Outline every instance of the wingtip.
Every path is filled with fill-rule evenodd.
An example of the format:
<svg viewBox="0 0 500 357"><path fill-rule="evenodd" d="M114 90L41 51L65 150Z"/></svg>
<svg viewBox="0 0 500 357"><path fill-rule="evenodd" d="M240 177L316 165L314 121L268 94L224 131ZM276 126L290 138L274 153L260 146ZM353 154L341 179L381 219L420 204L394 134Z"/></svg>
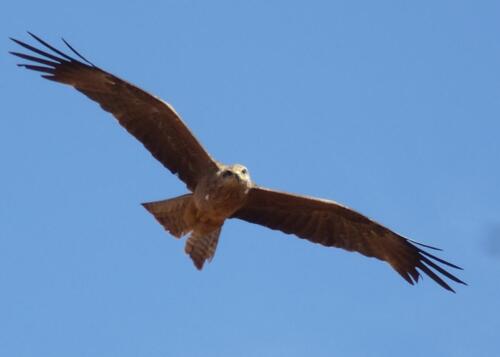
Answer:
<svg viewBox="0 0 500 357"><path fill-rule="evenodd" d="M82 60L88 64L92 66L97 68L97 66L90 61L81 54L62 37L61 38L61 39L66 46L75 54Z"/></svg>
<svg viewBox="0 0 500 357"><path fill-rule="evenodd" d="M11 37L9 37L10 40L17 44L20 44L21 46L22 42L21 41L15 38Z"/></svg>
<svg viewBox="0 0 500 357"><path fill-rule="evenodd" d="M405 238L408 241L414 244L424 247L434 250L439 251L443 251L443 249L441 248L436 247L425 244L422 243L411 239Z"/></svg>
<svg viewBox="0 0 500 357"><path fill-rule="evenodd" d="M38 40L39 40L39 37L32 32L31 31L27 31L28 34L32 37Z"/></svg>
<svg viewBox="0 0 500 357"><path fill-rule="evenodd" d="M40 41L40 38L32 32L31 31L27 31L28 35L37 40L38 41Z"/></svg>

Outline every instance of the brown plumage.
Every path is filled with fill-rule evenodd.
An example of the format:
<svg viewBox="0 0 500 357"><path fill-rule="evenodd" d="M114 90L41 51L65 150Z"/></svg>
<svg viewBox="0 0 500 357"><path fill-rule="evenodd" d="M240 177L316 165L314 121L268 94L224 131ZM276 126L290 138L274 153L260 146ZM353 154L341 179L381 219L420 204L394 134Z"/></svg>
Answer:
<svg viewBox="0 0 500 357"><path fill-rule="evenodd" d="M241 165L224 165L211 158L170 105L138 88L97 67L87 60L63 40L68 47L79 59L71 57L30 33L33 38L55 54L46 52L18 40L11 40L39 56L10 52L16 56L36 64L19 64L23 67L43 73L43 78L70 85L101 105L103 109L109 112L167 168L185 182L191 193L176 198L142 204L166 230L178 238L189 234L185 249L198 269L202 269L204 263L214 257L222 226L227 218L236 218L258 224L326 246L358 252L369 257L374 257L387 262L407 281L413 285L423 272L445 289L454 291L437 273L455 282L466 284L437 264L459 269L460 268L423 250L423 248L437 249L405 238L362 215L333 201L326 200L276 191L257 186L251 180L246 168Z"/></svg>
<svg viewBox="0 0 500 357"><path fill-rule="evenodd" d="M75 52L85 63L70 57L51 46L31 33L31 35L38 41L61 57L58 57L12 38L12 40L25 48L45 57L44 58L13 52L11 54L44 66L27 64L20 66L44 73L43 78L70 85L98 103L106 111L110 112L126 130L139 140L151 153L155 158L174 174L178 174L179 178L186 183L187 187L191 190L195 188L200 174L218 170L217 165L195 138L172 107L158 98L123 80L104 71L92 64Z"/></svg>
<svg viewBox="0 0 500 357"><path fill-rule="evenodd" d="M210 232L207 234L200 234L194 231L187 240L185 247L185 251L191 258L197 269L202 270L205 261L211 261L215 253L221 229L220 227L215 230Z"/></svg>

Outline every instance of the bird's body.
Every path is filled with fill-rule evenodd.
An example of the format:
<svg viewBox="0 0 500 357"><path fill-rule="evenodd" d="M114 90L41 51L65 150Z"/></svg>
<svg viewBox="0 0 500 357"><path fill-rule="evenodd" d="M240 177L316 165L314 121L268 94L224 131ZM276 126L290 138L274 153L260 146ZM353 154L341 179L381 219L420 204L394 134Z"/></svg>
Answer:
<svg viewBox="0 0 500 357"><path fill-rule="evenodd" d="M252 184L248 171L244 166L238 164L229 166L223 165L216 173L205 176L201 179L196 188L193 195L194 202L196 207L202 215L204 215L224 220L228 218L243 206L247 195Z"/></svg>
<svg viewBox="0 0 500 357"><path fill-rule="evenodd" d="M34 35L30 35L55 54L44 51L18 40L11 40L39 56L15 52L10 53L36 64L20 64L20 66L42 73L44 78L71 86L99 104L147 148L156 159L184 182L190 192L182 196L157 202L143 203L144 207L175 237L188 236L185 249L198 269L202 269L205 262L214 256L222 227L226 220L235 218L261 225L329 247L337 247L386 261L408 282L413 285L423 272L445 289L454 291L437 273L457 283L466 284L438 264L459 269L459 267L429 253L421 247L437 249L408 239L353 210L332 201L267 189L253 183L246 168L241 165L223 165L211 157L193 135L172 107L158 98L92 64L64 41L79 60L65 54Z"/></svg>
<svg viewBox="0 0 500 357"><path fill-rule="evenodd" d="M238 164L229 166L219 164L220 169L201 177L193 193L169 200L142 204L172 235L179 238L187 234L191 234L186 243L186 252L190 255L198 269L202 269L204 262L212 258L214 254L219 235L225 220L229 218L244 205L252 183L247 170L244 166ZM201 252L199 251L206 246L213 246L213 250L205 249ZM200 249L196 249L196 245L200 245Z"/></svg>

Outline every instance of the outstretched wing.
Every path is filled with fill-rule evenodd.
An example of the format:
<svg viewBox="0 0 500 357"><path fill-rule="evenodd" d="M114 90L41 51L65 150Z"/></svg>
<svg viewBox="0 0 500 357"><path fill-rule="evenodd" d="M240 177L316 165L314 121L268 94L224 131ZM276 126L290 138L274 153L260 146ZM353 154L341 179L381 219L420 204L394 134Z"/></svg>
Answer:
<svg viewBox="0 0 500 357"><path fill-rule="evenodd" d="M244 206L235 213L233 217L261 225L290 234L330 247L335 247L358 252L369 257L374 257L387 262L407 281L412 285L417 282L420 276L419 270L426 274L445 289L454 291L435 271L458 283L465 283L438 265L440 263L456 269L462 269L423 250L419 246L436 249L407 239L360 214L335 202L281 192L259 187L254 187L249 191L248 198Z"/></svg>
<svg viewBox="0 0 500 357"><path fill-rule="evenodd" d="M18 64L22 67L43 73L42 77L58 82L70 85L101 105L103 109L111 113L125 129L140 141L152 154L159 161L174 174L178 174L179 178L186 183L189 189L194 190L200 176L217 169L217 164L204 149L170 105L158 98L123 80L97 67L87 60L63 40L69 48L80 60L71 57L58 50L36 36L29 33L37 41L55 53L48 53L18 40L11 39L21 46L33 52L36 56L15 52L9 52L16 56L35 63L36 64Z"/></svg>

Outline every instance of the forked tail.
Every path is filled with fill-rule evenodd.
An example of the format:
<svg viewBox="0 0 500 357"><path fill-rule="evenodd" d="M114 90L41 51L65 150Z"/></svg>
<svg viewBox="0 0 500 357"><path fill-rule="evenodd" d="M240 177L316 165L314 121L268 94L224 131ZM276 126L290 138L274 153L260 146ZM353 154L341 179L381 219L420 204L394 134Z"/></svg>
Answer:
<svg viewBox="0 0 500 357"><path fill-rule="evenodd" d="M156 219L164 228L174 236L179 238L191 232L191 234L186 242L185 251L191 258L197 269L201 270L205 262L211 260L215 253L221 229L221 226L207 224L202 224L196 220L196 208L194 207L192 194L188 194L176 198L142 204Z"/></svg>

